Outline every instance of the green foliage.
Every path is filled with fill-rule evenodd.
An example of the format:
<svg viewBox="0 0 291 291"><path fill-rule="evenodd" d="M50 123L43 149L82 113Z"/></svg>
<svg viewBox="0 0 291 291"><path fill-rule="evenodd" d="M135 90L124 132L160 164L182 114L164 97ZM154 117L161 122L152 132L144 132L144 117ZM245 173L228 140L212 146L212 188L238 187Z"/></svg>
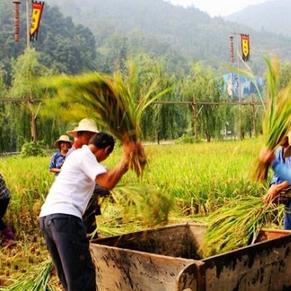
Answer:
<svg viewBox="0 0 291 291"><path fill-rule="evenodd" d="M163 224L168 223L169 213L173 206L173 198L165 191L161 189L158 189L152 186L140 185L121 185L112 190L111 194L115 203L116 203L118 207L122 207L123 211L122 215L123 222L126 223L131 221L140 222L142 226L149 227L153 227L159 224Z"/></svg>
<svg viewBox="0 0 291 291"><path fill-rule="evenodd" d="M31 142L27 142L22 145L21 150L21 154L23 157L38 156L46 156L47 154L47 152L44 143L41 141L33 142L32 140Z"/></svg>
<svg viewBox="0 0 291 291"><path fill-rule="evenodd" d="M168 68L177 73L195 59L214 66L219 66L223 63L229 63L229 57L228 38L231 31L246 31L246 27L238 24L227 22L217 17L213 18L193 7L186 9L172 5L161 0L126 0L122 1L116 0L87 0L80 5L79 0L71 0L69 6L66 0L51 0L54 4L59 6L66 15L71 17L77 22L91 28L96 38L99 64L104 67L111 72L115 69L114 65L119 61L125 46L128 55L142 52L167 60ZM252 53L250 62L256 71L263 71L264 66L261 56L262 51L274 51L285 59L290 59L290 39L263 31L259 32L250 29L252 46L256 48Z"/></svg>
<svg viewBox="0 0 291 291"><path fill-rule="evenodd" d="M75 25L71 18L65 18L61 12L55 7L51 7L46 3L45 9L42 17L40 29L37 42L31 43L31 46L41 53L40 63L58 72L73 73L95 69L96 65L96 46L95 39L91 31L87 28L81 25ZM8 2L4 0L0 0L0 61L0 67L2 64L10 78L11 72L11 61L19 56L25 50L26 44L26 38L24 30L21 30L20 43L15 43L14 39L12 22L14 15L14 6L12 2ZM22 1L20 11L21 13L20 18L21 22L20 25L23 29L26 26L25 11L25 2Z"/></svg>
<svg viewBox="0 0 291 291"><path fill-rule="evenodd" d="M29 272L21 275L17 278L17 282L13 284L8 287L1 288L2 291L18 291L22 290L39 291L52 291L53 289L49 286L48 282L50 278L52 269L53 269L53 264L50 260L46 260L46 261L30 269Z"/></svg>
<svg viewBox="0 0 291 291"><path fill-rule="evenodd" d="M268 149L274 150L280 143L290 129L291 127L291 83L287 87L280 90L280 64L279 59L272 59L266 58L267 69L266 78L267 82L266 93L267 107L264 113L263 124L263 132L264 144ZM258 181L264 181L267 177L268 169L268 165L258 160L256 164L255 172L253 177Z"/></svg>
<svg viewBox="0 0 291 291"><path fill-rule="evenodd" d="M195 140L195 138L192 134L188 133L186 133L184 134L175 141L178 144L192 144L198 141Z"/></svg>
<svg viewBox="0 0 291 291"><path fill-rule="evenodd" d="M284 208L282 205L264 204L261 197L249 195L238 200L234 200L220 208L209 216L207 220L209 224L203 245L201 250L204 257L219 254L233 250L237 248L242 247L255 242L259 232L264 225L271 222L275 223L282 222Z"/></svg>

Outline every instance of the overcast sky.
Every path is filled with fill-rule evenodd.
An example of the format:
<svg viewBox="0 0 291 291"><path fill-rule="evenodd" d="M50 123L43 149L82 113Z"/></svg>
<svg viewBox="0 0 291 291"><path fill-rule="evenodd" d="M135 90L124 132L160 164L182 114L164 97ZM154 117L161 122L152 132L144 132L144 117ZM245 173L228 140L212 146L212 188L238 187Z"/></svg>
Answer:
<svg viewBox="0 0 291 291"><path fill-rule="evenodd" d="M270 0L166 0L176 5L186 6L185 7L193 5L197 8L208 13L209 15L214 16L224 16L240 10L246 7L246 6L253 5L265 2Z"/></svg>

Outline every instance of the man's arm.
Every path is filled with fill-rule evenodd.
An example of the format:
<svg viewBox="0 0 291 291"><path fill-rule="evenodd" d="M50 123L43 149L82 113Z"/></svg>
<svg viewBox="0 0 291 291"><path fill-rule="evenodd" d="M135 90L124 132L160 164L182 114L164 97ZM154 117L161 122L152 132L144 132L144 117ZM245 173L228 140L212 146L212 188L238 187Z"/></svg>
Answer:
<svg viewBox="0 0 291 291"><path fill-rule="evenodd" d="M114 188L115 186L126 172L128 171L128 162L127 160L123 160L113 169L112 169L105 173L101 174L96 177L96 184L105 188L106 189L110 190Z"/></svg>
<svg viewBox="0 0 291 291"><path fill-rule="evenodd" d="M123 144L123 157L120 163L114 168L105 173L101 174L96 177L96 184L97 184L109 190L113 189L117 183L118 183L121 178L128 170L130 157L132 156L134 152L137 152L139 146L141 145L138 143L130 142L126 142L128 143Z"/></svg>

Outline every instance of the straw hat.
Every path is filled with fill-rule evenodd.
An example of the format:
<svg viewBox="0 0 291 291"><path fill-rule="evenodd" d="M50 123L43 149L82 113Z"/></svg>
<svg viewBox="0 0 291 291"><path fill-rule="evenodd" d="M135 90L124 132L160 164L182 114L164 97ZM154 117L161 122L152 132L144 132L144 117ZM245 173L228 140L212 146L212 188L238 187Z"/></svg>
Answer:
<svg viewBox="0 0 291 291"><path fill-rule="evenodd" d="M79 123L78 126L73 129L73 130L65 132L69 135L73 137L77 137L77 132L81 131L85 131L90 132L97 133L99 132L96 125L95 121L92 119L84 118L86 119L82 119Z"/></svg>
<svg viewBox="0 0 291 291"><path fill-rule="evenodd" d="M70 143L70 144L74 143L70 140L69 136L65 135L61 135L55 142L55 146L58 147L59 147L59 143L62 142Z"/></svg>

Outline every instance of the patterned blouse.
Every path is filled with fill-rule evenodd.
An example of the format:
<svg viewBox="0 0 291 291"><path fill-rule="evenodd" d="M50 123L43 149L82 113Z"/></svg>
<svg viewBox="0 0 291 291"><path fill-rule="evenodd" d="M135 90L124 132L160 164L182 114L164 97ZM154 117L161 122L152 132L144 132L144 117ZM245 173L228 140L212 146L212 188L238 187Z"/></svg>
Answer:
<svg viewBox="0 0 291 291"><path fill-rule="evenodd" d="M59 151L55 153L54 153L52 157L50 162L49 169L50 171L53 168L58 168L59 170L62 166L65 160L66 156L62 155ZM58 174L57 172L56 175Z"/></svg>
<svg viewBox="0 0 291 291"><path fill-rule="evenodd" d="M6 199L10 198L10 192L8 188L7 189L5 181L2 175L0 173L0 199Z"/></svg>

